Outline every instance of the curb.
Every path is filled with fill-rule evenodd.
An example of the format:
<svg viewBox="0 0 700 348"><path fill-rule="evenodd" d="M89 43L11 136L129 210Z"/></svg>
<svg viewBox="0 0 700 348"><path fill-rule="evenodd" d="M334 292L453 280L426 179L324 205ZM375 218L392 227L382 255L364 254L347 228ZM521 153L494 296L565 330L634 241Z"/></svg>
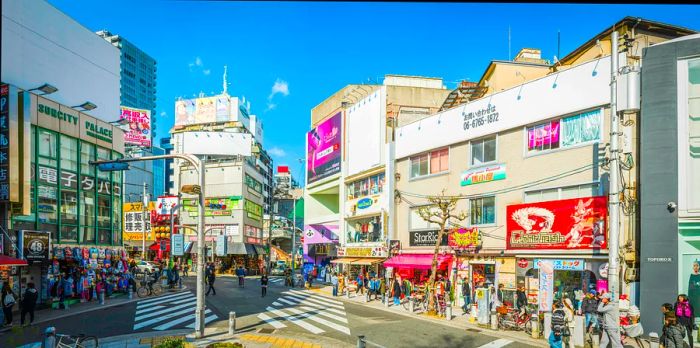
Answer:
<svg viewBox="0 0 700 348"><path fill-rule="evenodd" d="M467 329L476 329L480 330L479 334L483 334L489 336L497 338L508 338L512 339L516 342L522 342L536 346L544 347L548 347L549 345L546 340L536 339L530 338L532 337L514 335L507 331L494 331L488 328L484 328L473 325L468 325L466 328L458 324L455 324L454 319L450 321L428 318L424 316L412 314L405 311L398 311L391 309L393 307L376 307L368 305L362 302L358 302L345 298L345 296L340 296L334 297L326 294L320 289L316 289L306 290L331 299L338 300L347 303L351 303L365 307L376 309L413 318L431 322L463 330Z"/></svg>
<svg viewBox="0 0 700 348"><path fill-rule="evenodd" d="M179 330L157 331L151 331L140 333L135 333L116 336L107 337L103 338L98 338L100 345L118 342L134 340L140 340L146 338L181 335L186 336L194 331L191 329L177 329Z"/></svg>

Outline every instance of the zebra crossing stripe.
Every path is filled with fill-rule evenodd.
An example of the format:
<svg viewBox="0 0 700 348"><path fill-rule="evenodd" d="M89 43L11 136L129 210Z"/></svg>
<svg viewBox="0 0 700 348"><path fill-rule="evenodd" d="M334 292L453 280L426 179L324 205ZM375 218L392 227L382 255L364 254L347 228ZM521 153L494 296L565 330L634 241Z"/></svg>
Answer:
<svg viewBox="0 0 700 348"><path fill-rule="evenodd" d="M157 330L159 331L168 329L176 325L195 319L195 315L194 313L189 315L169 322L153 328L153 330ZM205 311L205 315L211 313L211 312L210 308Z"/></svg>
<svg viewBox="0 0 700 348"><path fill-rule="evenodd" d="M299 295L303 295L306 296L325 301L329 303L337 304L342 305L342 302L335 300L322 296L303 291L295 290L291 289L290 291Z"/></svg>
<svg viewBox="0 0 700 348"><path fill-rule="evenodd" d="M171 313L168 314L163 316L154 318L150 320L139 323L134 325L133 330L136 330L162 321L165 320L173 318L183 314L190 313L196 309L191 307L192 308L187 308L183 310Z"/></svg>
<svg viewBox="0 0 700 348"><path fill-rule="evenodd" d="M191 296L192 294L191 292L187 291L181 293L171 294L150 299L147 299L138 301L139 304L156 303L162 302L163 300L177 297L181 297L189 295Z"/></svg>
<svg viewBox="0 0 700 348"><path fill-rule="evenodd" d="M284 324L270 317L264 313L259 313L258 318L262 320L276 328L279 329L286 327Z"/></svg>
<svg viewBox="0 0 700 348"><path fill-rule="evenodd" d="M311 295L307 293L289 292L283 292L287 295L308 300L312 300L320 304L334 306L339 308L343 308L343 303L334 301L323 297Z"/></svg>
<svg viewBox="0 0 700 348"><path fill-rule="evenodd" d="M342 315L346 315L345 311L333 308L332 308L317 304L300 300L296 298L286 297L288 298L278 298L277 301L281 301L289 305L294 305L292 306L301 305L299 304L314 307L321 309L323 309L326 311L336 313Z"/></svg>
<svg viewBox="0 0 700 348"><path fill-rule="evenodd" d="M324 319L312 314L303 312L294 308L287 308L286 310L301 317L307 318L320 324L325 325L343 333L350 335L351 334L348 328L344 326L339 325Z"/></svg>
<svg viewBox="0 0 700 348"><path fill-rule="evenodd" d="M320 300L314 299L310 297L306 297L302 295L298 295L289 293L287 293L287 295L301 300L308 301L325 306L329 306L340 309L344 309L343 305L332 304L330 303L324 302Z"/></svg>
<svg viewBox="0 0 700 348"><path fill-rule="evenodd" d="M210 322L218 318L218 316L214 314L215 315L213 315L206 317L204 321L205 325ZM195 327L196 322L187 326L187 328L189 328L194 329Z"/></svg>
<svg viewBox="0 0 700 348"><path fill-rule="evenodd" d="M319 309L305 306L300 306L299 308L310 312L315 311L316 314L330 318L347 324L348 320L344 317L328 313L325 312L327 311L319 311Z"/></svg>
<svg viewBox="0 0 700 348"><path fill-rule="evenodd" d="M513 342L513 341L506 339L503 338L496 340L483 345L476 348L500 348L505 346Z"/></svg>
<svg viewBox="0 0 700 348"><path fill-rule="evenodd" d="M194 300L196 301L197 300L193 297L187 297L187 298L176 300L178 301L169 302L167 306L165 305L158 305L151 307L146 307L143 309L137 309L136 315L138 316L139 315L160 309L169 308L169 306L180 304L184 303L191 302Z"/></svg>
<svg viewBox="0 0 700 348"><path fill-rule="evenodd" d="M196 305L196 299L193 298L189 303L186 303L178 306L170 307L154 312L146 314L141 315L136 317L135 320L137 322L144 319L157 316L162 314L189 307L192 307Z"/></svg>
<svg viewBox="0 0 700 348"><path fill-rule="evenodd" d="M276 309L272 307L267 307L266 310L274 314L279 317L284 318L301 327L315 334L319 334L325 332L325 331L315 326L305 322L299 318L293 315L288 314L280 310Z"/></svg>

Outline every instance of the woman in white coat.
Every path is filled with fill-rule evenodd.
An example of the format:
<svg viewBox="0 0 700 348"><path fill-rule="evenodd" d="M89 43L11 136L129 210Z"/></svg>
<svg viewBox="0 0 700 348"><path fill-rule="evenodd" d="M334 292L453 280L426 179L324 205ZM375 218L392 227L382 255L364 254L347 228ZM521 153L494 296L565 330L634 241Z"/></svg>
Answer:
<svg viewBox="0 0 700 348"><path fill-rule="evenodd" d="M569 334L564 336L563 337L564 348L575 348L574 341L572 337L574 333L575 325L575 308L571 300L566 293L563 296L564 312L566 313L566 317L567 325L569 329Z"/></svg>

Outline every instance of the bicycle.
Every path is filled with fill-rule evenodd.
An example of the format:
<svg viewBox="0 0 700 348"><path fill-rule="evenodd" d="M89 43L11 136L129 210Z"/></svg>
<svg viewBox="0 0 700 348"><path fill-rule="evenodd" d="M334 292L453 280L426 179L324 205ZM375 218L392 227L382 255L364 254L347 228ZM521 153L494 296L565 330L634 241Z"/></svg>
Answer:
<svg viewBox="0 0 700 348"><path fill-rule="evenodd" d="M55 335L58 340L56 344L56 348L76 348L99 347L99 342L97 336L89 336L84 334L76 335L71 335L57 334Z"/></svg>
<svg viewBox="0 0 700 348"><path fill-rule="evenodd" d="M163 292L162 287L157 283L157 279L148 280L144 279L140 281L141 285L137 290L137 294L139 298L141 298L152 295L158 296Z"/></svg>

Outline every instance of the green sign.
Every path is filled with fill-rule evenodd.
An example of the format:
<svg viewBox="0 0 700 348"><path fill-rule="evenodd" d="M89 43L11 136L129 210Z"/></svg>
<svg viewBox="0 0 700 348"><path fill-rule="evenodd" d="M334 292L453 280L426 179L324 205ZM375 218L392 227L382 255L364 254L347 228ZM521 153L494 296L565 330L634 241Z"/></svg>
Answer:
<svg viewBox="0 0 700 348"><path fill-rule="evenodd" d="M262 219L262 210L263 212L262 206L249 200L245 200L245 208L248 217L257 221L261 221Z"/></svg>
<svg viewBox="0 0 700 348"><path fill-rule="evenodd" d="M70 114L64 112L46 105L38 104L38 112L54 118L72 123L77 125L78 120L78 116Z"/></svg>
<svg viewBox="0 0 700 348"><path fill-rule="evenodd" d="M477 168L466 171L462 173L461 180L461 186L465 186L487 182L502 180L506 179L506 166L502 164L494 165Z"/></svg>
<svg viewBox="0 0 700 348"><path fill-rule="evenodd" d="M205 198L204 207L205 216L229 216L232 214L233 210L240 209L240 204L241 196L232 196L230 197L219 197ZM192 217L198 216L198 199L182 199L181 205L181 209L187 212Z"/></svg>
<svg viewBox="0 0 700 348"><path fill-rule="evenodd" d="M88 120L85 121L86 135L111 143L112 141L112 132L111 128L106 128L96 124Z"/></svg>

